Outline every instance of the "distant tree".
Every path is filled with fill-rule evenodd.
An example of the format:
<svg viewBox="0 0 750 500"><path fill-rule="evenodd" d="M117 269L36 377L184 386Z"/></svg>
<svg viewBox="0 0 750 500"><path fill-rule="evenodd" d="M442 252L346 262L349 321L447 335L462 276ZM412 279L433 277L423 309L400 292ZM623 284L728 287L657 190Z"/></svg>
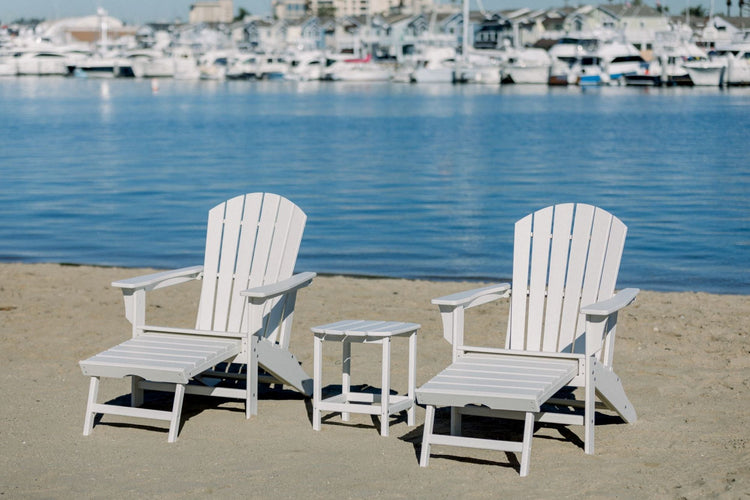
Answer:
<svg viewBox="0 0 750 500"><path fill-rule="evenodd" d="M697 5L699 6L691 7L689 9L685 9L679 14L682 16L688 14L692 17L708 17L705 8L701 5Z"/></svg>
<svg viewBox="0 0 750 500"><path fill-rule="evenodd" d="M33 27L45 21L45 19L43 18L31 18L27 19L25 18L19 18L21 19L17 19L10 24L13 24L24 25Z"/></svg>
<svg viewBox="0 0 750 500"><path fill-rule="evenodd" d="M234 19L234 21L242 21L246 16L250 16L252 14L243 7L239 7L238 12Z"/></svg>
<svg viewBox="0 0 750 500"><path fill-rule="evenodd" d="M317 16L323 18L335 18L336 14L336 8L332 6L323 6L318 8L318 11Z"/></svg>

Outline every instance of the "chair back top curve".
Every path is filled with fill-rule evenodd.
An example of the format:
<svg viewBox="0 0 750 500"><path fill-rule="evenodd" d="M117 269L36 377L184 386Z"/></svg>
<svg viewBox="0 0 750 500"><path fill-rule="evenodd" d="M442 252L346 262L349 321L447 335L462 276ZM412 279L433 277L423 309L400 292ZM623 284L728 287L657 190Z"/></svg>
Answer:
<svg viewBox="0 0 750 500"><path fill-rule="evenodd" d="M626 226L616 217L604 210L590 205L570 203L552 206L536 211L515 223L513 272L510 313L505 348L534 351L583 353L585 349L583 334L586 320L580 313L580 307L613 297L627 230Z"/></svg>
<svg viewBox="0 0 750 500"><path fill-rule="evenodd" d="M274 283L292 277L306 221L306 215L300 208L289 200L278 195L266 193L252 193L235 197L212 208L208 215L203 280L196 324L196 329L230 332L240 332L247 328L246 299L239 294L242 290ZM287 310L283 305L285 298L281 296L270 301L264 309L264 335L272 339L277 336L285 315L291 315L293 306Z"/></svg>

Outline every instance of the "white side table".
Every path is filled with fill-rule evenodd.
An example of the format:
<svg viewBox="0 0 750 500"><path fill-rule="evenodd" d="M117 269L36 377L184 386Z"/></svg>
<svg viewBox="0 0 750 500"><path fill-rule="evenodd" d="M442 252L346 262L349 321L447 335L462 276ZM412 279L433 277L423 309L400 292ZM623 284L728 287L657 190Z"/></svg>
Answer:
<svg viewBox="0 0 750 500"><path fill-rule="evenodd" d="M389 429L389 415L407 410L407 425L413 426L415 422L416 354L416 334L421 325L414 323L356 320L344 320L338 322L311 328L314 335L314 369L313 430L321 430L321 411L341 412L343 421L349 421L349 412L380 415L382 436L387 436ZM382 343L382 377L380 394L351 392L351 342L358 343ZM322 349L323 341L334 341L342 343L342 393L322 400ZM390 367L391 341L392 337L409 337L408 395L390 395Z"/></svg>

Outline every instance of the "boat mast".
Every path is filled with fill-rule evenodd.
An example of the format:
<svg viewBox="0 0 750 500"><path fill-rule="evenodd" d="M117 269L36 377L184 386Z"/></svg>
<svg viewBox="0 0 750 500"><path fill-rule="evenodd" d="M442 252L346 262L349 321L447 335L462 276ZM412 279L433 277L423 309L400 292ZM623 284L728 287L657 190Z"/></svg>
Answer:
<svg viewBox="0 0 750 500"><path fill-rule="evenodd" d="M470 4L470 0L463 0L463 8L462 39L462 58L465 62L467 59L470 44L469 42Z"/></svg>

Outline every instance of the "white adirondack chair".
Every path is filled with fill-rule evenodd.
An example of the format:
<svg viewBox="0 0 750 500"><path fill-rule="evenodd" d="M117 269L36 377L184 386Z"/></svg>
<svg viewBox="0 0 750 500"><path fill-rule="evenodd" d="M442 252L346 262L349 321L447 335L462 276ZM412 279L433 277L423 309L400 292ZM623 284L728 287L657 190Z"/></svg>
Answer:
<svg viewBox="0 0 750 500"><path fill-rule="evenodd" d="M310 397L313 383L293 354L288 350L297 290L310 284L316 273L306 272L293 275L294 268L307 216L291 201L274 194L254 193L235 197L210 209L208 220L204 265L185 268L114 282L123 292L127 319L132 323L133 338L79 363L84 374L91 378L83 435L91 434L96 413L167 420L171 423L167 441L172 442L177 438L184 392L246 400L246 418L257 413L258 381L288 385ZM146 320L146 292L195 279L203 279L195 330L147 325ZM132 379L131 407L96 403L100 377L127 377ZM175 391L172 412L141 408L144 389Z"/></svg>
<svg viewBox="0 0 750 500"><path fill-rule="evenodd" d="M440 307L446 340L453 344L453 363L417 390L417 400L427 407L419 465L427 467L432 444L521 452L520 476L528 474L534 422L584 425L584 449L587 454L594 454L594 417L596 408L612 409L627 422L635 422L636 414L612 368L617 312L634 300L639 290L632 288L615 293L615 285L626 234L626 225L604 210L583 204L564 204L544 208L515 223L513 285L499 284L447 296L431 301ZM511 299L508 330L504 349L464 346L464 312L468 309L509 295ZM523 442L505 441L461 436L461 414L525 419ZM434 434L435 406L451 406L451 435ZM583 400L556 394L565 387L583 387Z"/></svg>

